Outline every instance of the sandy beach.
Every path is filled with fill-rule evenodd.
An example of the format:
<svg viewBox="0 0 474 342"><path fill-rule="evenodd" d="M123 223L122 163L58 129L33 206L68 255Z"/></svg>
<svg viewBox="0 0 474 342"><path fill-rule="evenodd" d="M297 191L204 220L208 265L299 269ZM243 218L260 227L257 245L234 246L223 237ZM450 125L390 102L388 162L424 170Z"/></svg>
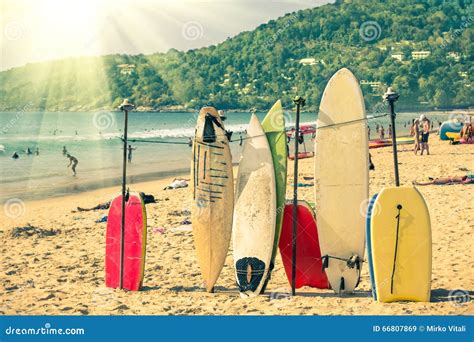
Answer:
<svg viewBox="0 0 474 342"><path fill-rule="evenodd" d="M119 187L108 188L66 197L20 203L6 202L0 216L1 261L0 266L0 314L7 315L138 315L392 315L453 315L474 314L473 302L455 305L449 298L453 290L462 289L473 295L473 239L474 217L473 185L426 186L419 187L429 207L432 221L433 254L432 294L430 303L403 302L384 304L373 302L370 291L370 282L367 265L363 266L361 283L354 294L340 297L331 291L308 288L299 289L296 297L289 297L290 290L279 254L266 294L253 299L241 299L235 284L231 249L214 294L204 293L195 253L190 225L181 225L182 221L190 218L191 194L190 189L162 190L172 179L155 181L130 185L130 189L155 195L157 203L147 205L148 219L148 239L144 285L140 293L109 289L104 286L105 223L95 223L108 211L72 212L77 206L90 207L109 200L120 191ZM413 180L426 181L428 177L463 175L474 172L474 145L450 145L433 135L430 140L432 155L414 156L409 145L399 146L399 156L401 185L410 185ZM390 147L371 150L376 169L370 173L370 195L378 192L382 187L394 185L392 153ZM300 160L300 182L313 182L303 180L302 176L313 176L313 159ZM299 189L300 198L313 202L313 186ZM288 183L293 181L293 162L288 163ZM36 228L17 229L29 225ZM293 191L289 184L287 196Z"/></svg>

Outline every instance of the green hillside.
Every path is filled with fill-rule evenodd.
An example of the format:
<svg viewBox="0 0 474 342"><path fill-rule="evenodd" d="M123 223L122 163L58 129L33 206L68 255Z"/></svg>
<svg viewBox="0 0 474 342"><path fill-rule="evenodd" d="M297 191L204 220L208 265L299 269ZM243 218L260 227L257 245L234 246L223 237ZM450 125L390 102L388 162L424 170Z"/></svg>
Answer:
<svg viewBox="0 0 474 342"><path fill-rule="evenodd" d="M33 64L0 73L0 111L25 109L32 110L91 110L113 108L124 98L128 98L136 104L156 109L180 106L195 108L210 102L221 108L252 108L267 109L279 97L287 104L295 94L306 96L308 107L316 108L327 81L334 72L342 67L349 67L361 81L368 108L378 101L388 85L393 85L401 94L400 105L406 108L423 107L472 107L474 95L472 86L474 45L473 41L474 7L471 0L428 0L424 1L406 0L379 1L353 0L295 12L262 25L250 32L244 32L217 45L185 52L171 50L166 53L133 56L117 55L71 59Z"/></svg>

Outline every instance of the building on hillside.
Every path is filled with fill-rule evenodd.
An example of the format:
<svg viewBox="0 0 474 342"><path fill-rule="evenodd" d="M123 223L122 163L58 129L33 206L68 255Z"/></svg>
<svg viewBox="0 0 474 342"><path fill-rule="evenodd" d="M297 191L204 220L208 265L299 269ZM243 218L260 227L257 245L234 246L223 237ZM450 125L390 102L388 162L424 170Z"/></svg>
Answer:
<svg viewBox="0 0 474 342"><path fill-rule="evenodd" d="M449 52L446 56L446 58L450 58L455 60L456 62L460 61L461 55L459 53L455 52Z"/></svg>
<svg viewBox="0 0 474 342"><path fill-rule="evenodd" d="M299 63L305 65L313 65L317 64L316 59L314 58L304 58L300 60Z"/></svg>
<svg viewBox="0 0 474 342"><path fill-rule="evenodd" d="M401 62L403 61L403 59L404 55L401 53L395 53L391 54L391 57Z"/></svg>
<svg viewBox="0 0 474 342"><path fill-rule="evenodd" d="M135 67L135 65L133 64L121 64L116 66L120 69L120 73L123 75L129 75L134 71Z"/></svg>
<svg viewBox="0 0 474 342"><path fill-rule="evenodd" d="M382 83L378 81L374 81L362 80L360 82L361 85L367 85L371 87L373 91L375 91L379 89L382 85Z"/></svg>
<svg viewBox="0 0 474 342"><path fill-rule="evenodd" d="M413 51L411 54L412 58L416 60L419 59L424 59L428 57L431 53L430 51Z"/></svg>

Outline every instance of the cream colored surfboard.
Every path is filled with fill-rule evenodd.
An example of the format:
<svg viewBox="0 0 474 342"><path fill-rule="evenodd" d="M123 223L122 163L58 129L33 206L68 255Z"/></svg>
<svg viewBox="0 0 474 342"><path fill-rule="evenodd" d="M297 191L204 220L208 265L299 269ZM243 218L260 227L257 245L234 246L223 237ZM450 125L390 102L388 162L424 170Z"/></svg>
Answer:
<svg viewBox="0 0 474 342"><path fill-rule="evenodd" d="M244 144L236 182L235 205L233 228L233 253L237 284L242 297L252 297L259 294L266 279L271 261L275 232L276 218L276 188L274 167L270 147L264 131L257 117L252 115L247 131L247 138Z"/></svg>
<svg viewBox="0 0 474 342"><path fill-rule="evenodd" d="M362 93L358 81L349 69L343 68L334 74L327 84L321 101L316 133L315 176L315 189L316 211L321 252L327 266L326 271L332 289L338 293L351 293L358 284L365 246L365 211L368 198L368 186L369 182L368 167L368 138L365 107Z"/></svg>
<svg viewBox="0 0 474 342"><path fill-rule="evenodd" d="M229 144L222 121L215 108L211 107L203 107L198 116L193 148L193 156L191 172L193 198L192 213L193 234L198 261L207 291L211 292L221 272L228 252L231 236L233 209L233 183L232 160Z"/></svg>

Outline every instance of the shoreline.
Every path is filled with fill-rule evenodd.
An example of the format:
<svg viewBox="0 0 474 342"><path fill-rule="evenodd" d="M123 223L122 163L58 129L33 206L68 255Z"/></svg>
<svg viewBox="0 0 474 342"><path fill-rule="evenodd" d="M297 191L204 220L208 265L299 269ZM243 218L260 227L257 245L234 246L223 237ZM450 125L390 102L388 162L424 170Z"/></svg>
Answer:
<svg viewBox="0 0 474 342"><path fill-rule="evenodd" d="M92 191L113 188L122 184L122 175L116 175L116 176L99 180L73 183L74 178L71 178L71 183L48 189L35 192L30 192L26 193L23 191L16 193L9 193L4 195L0 194L0 201L4 202L13 198L18 198L24 201L40 201L49 198L55 198L66 197L70 195L75 195ZM185 177L190 174L190 167L179 167L175 169L151 172L147 171L140 173L127 174L127 186L154 181L159 181L176 177ZM408 134L399 132L397 138L411 137ZM380 140L375 135L370 141L377 141ZM234 161L233 164L235 168L239 163ZM380 147L383 149L392 145ZM429 132L436 133L437 129ZM3 184L9 184L8 182Z"/></svg>
<svg viewBox="0 0 474 342"><path fill-rule="evenodd" d="M397 110L397 114L403 114L418 113L422 112L427 114L448 115L462 112L462 113L470 116L474 115L474 108L463 108L455 109L457 108L442 110L438 110L431 108L421 108L405 109ZM51 110L47 111L41 110L2 110L0 112L11 113L15 113L19 112L24 113L76 113L80 114L83 113L104 112L120 113L121 111L116 109L112 109L96 108L98 109L82 110ZM141 113L191 113L198 112L200 109L186 108L182 108L162 108L155 110L151 109L143 110L135 110L132 112ZM223 109L227 113L250 113L251 108L245 109L238 108L236 109ZM312 109L301 109L301 113L313 113L319 109ZM258 113L264 113L268 110L263 109L261 110L257 110ZM367 111L367 114L371 114L372 112ZM285 109L283 110L287 111L290 109Z"/></svg>

